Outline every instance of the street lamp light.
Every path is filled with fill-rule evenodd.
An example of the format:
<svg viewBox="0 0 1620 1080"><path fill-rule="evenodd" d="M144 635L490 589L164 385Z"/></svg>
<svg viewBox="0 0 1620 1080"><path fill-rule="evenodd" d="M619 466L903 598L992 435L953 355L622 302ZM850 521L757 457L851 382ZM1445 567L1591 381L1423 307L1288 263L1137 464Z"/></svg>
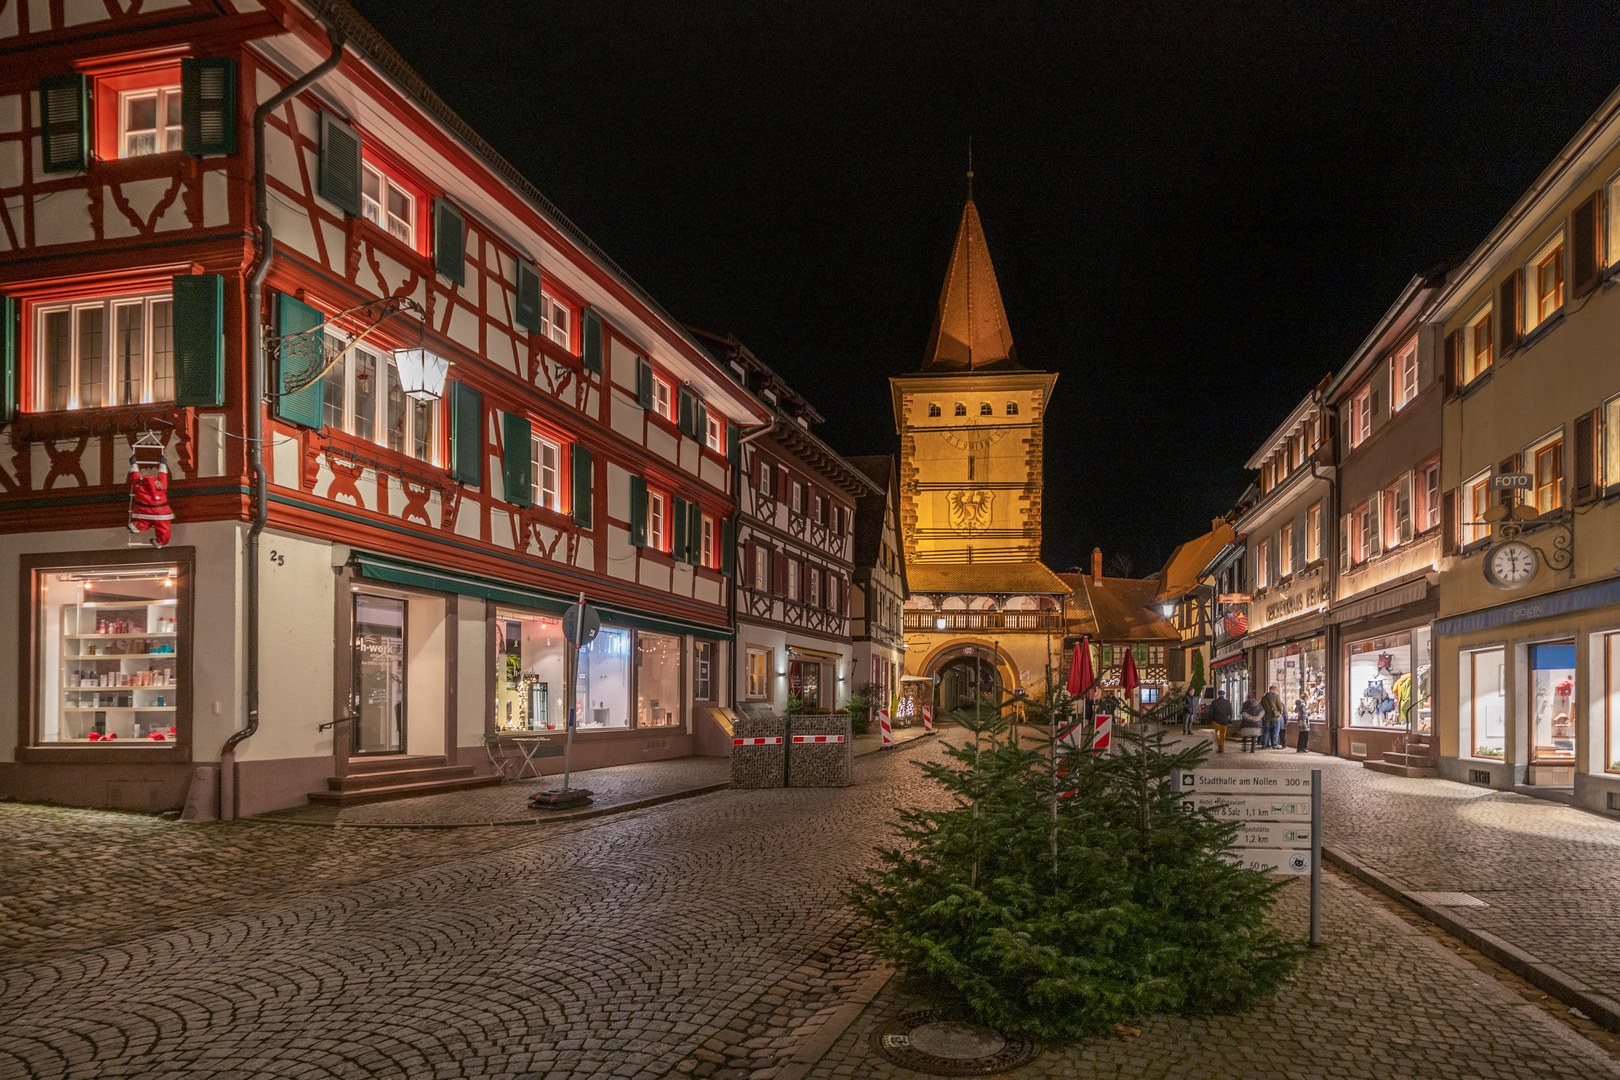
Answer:
<svg viewBox="0 0 1620 1080"><path fill-rule="evenodd" d="M947 618L943 615L936 616L935 625L937 630L944 631L947 627Z"/></svg>
<svg viewBox="0 0 1620 1080"><path fill-rule="evenodd" d="M1172 601L1161 604L1161 610L1165 618L1168 619L1174 617L1177 604Z"/></svg>

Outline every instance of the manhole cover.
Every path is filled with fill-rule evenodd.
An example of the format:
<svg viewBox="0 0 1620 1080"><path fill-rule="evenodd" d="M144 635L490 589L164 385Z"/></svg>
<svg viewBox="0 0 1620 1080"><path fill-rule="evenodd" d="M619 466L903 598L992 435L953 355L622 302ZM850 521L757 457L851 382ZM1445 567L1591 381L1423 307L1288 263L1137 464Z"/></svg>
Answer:
<svg viewBox="0 0 1620 1080"><path fill-rule="evenodd" d="M1031 1062L1039 1052L1039 1046L1029 1037L1005 1034L988 1027L949 1018L935 1011L916 1011L894 1018L875 1030L872 1037L875 1047L899 1065L919 1072L942 1076L984 1076L1013 1070Z"/></svg>

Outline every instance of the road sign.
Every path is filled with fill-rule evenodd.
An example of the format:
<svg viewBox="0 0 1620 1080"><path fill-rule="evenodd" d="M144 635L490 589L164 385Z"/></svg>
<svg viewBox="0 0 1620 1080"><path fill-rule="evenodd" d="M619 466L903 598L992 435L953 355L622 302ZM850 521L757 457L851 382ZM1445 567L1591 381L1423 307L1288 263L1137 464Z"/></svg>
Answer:
<svg viewBox="0 0 1620 1080"><path fill-rule="evenodd" d="M1495 491L1508 490L1520 490L1527 491L1532 488L1533 479L1531 474L1526 472L1514 472L1510 473L1496 473L1491 478L1491 490Z"/></svg>
<svg viewBox="0 0 1620 1080"><path fill-rule="evenodd" d="M1310 795L1312 783L1312 772L1307 770L1232 770L1212 769L1184 770L1179 772L1179 791L1185 793L1228 792L1236 794L1285 794L1291 796Z"/></svg>
<svg viewBox="0 0 1620 1080"><path fill-rule="evenodd" d="M1208 810L1218 819L1224 821L1278 821L1309 822L1312 818L1311 802L1309 796L1291 797L1278 797L1258 795L1237 795L1210 793L1184 796L1189 804L1201 810Z"/></svg>
<svg viewBox="0 0 1620 1080"><path fill-rule="evenodd" d="M569 607L564 614L562 622L566 640L578 647L592 642L600 629L600 617L594 608L585 604L574 604Z"/></svg>
<svg viewBox="0 0 1620 1080"><path fill-rule="evenodd" d="M1245 821L1234 836L1233 845L1242 848L1309 849L1311 845L1312 829L1308 822L1262 821Z"/></svg>
<svg viewBox="0 0 1620 1080"><path fill-rule="evenodd" d="M1280 874L1290 876L1304 876L1312 873L1312 853L1308 850L1281 850L1257 848L1252 849L1236 848L1222 854L1222 858L1231 863L1259 872Z"/></svg>

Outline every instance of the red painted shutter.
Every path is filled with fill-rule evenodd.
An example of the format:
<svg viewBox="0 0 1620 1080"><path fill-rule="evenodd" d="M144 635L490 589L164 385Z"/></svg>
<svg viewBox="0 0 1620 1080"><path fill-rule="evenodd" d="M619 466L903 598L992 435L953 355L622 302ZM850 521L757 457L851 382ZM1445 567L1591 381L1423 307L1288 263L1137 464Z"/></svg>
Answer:
<svg viewBox="0 0 1620 1080"><path fill-rule="evenodd" d="M752 588L759 588L762 583L757 580L757 544L752 538L746 542L745 548L746 568L741 577Z"/></svg>
<svg viewBox="0 0 1620 1080"><path fill-rule="evenodd" d="M773 573L772 592L778 596L785 596L787 589L787 576L788 566L785 552L778 550L772 550L772 565Z"/></svg>
<svg viewBox="0 0 1620 1080"><path fill-rule="evenodd" d="M775 496L778 501L787 502L790 496L789 479L788 470L779 464L776 468L775 485Z"/></svg>
<svg viewBox="0 0 1620 1080"><path fill-rule="evenodd" d="M759 454L756 453L751 455L750 473L750 481L751 485L755 490L759 489L761 481L761 474L763 459Z"/></svg>
<svg viewBox="0 0 1620 1080"><path fill-rule="evenodd" d="M1570 222L1571 246L1571 284L1573 296L1580 297L1591 291L1600 283L1602 275L1601 238L1601 219L1602 191L1594 193L1572 212Z"/></svg>
<svg viewBox="0 0 1620 1080"><path fill-rule="evenodd" d="M1598 494L1596 449L1599 414L1595 409L1576 418L1574 427L1572 464L1573 498L1574 505L1582 505L1594 501Z"/></svg>
<svg viewBox="0 0 1620 1080"><path fill-rule="evenodd" d="M1515 271L1501 284L1499 297L1500 353L1503 358L1518 346L1521 338L1523 286L1523 273L1521 269Z"/></svg>

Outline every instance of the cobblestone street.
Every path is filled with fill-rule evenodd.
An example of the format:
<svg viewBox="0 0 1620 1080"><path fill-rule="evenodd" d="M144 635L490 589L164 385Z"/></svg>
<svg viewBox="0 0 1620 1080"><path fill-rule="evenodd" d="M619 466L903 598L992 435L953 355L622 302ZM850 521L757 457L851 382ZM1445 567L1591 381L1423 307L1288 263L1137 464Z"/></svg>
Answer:
<svg viewBox="0 0 1620 1080"><path fill-rule="evenodd" d="M842 1007L879 967L858 942L841 898L847 878L865 864L897 807L937 798L909 761L938 755L935 741L859 758L852 789L722 792L547 829L497 828L441 830L299 828L253 821L189 827L140 816L10 805L0 808L5 965L0 971L0 1077L714 1077L766 1079L803 1073L788 1061L850 1018ZM1017 1076L1620 1076L1608 1054L1396 915L1384 902L1332 874L1325 876L1326 944L1270 1006L1244 1017L1147 1021L1141 1035L1052 1051ZM812 1076L890 1075L866 1038L873 1025L907 1003L894 981L838 1039ZM1304 887L1289 886L1278 917L1303 933Z"/></svg>

